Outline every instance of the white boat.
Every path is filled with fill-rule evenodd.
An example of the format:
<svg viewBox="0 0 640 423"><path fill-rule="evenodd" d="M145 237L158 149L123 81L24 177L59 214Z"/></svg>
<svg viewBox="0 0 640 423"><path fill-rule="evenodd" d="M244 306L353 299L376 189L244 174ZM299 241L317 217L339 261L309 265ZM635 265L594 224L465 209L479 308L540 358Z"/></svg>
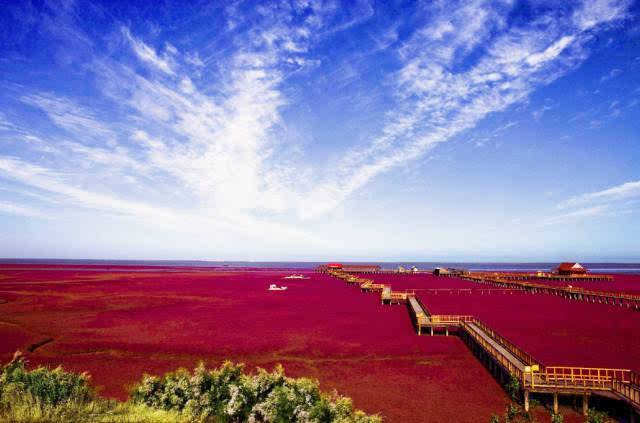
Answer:
<svg viewBox="0 0 640 423"><path fill-rule="evenodd" d="M306 277L300 274L291 274L293 275L286 276L282 279L308 279L308 277Z"/></svg>
<svg viewBox="0 0 640 423"><path fill-rule="evenodd" d="M270 291L280 291L287 290L287 287L285 286L278 287L276 284L271 284L268 289Z"/></svg>

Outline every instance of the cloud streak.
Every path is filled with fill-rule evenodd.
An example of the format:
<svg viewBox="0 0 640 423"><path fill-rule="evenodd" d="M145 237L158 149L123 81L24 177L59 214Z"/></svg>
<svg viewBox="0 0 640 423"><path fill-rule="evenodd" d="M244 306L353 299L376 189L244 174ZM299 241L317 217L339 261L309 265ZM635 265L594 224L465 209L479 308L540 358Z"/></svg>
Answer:
<svg viewBox="0 0 640 423"><path fill-rule="evenodd" d="M359 146L348 152L331 177L312 191L307 202L312 205L302 210L303 216L312 217L328 212L358 189L382 173L421 156L443 142L474 126L487 115L504 110L511 105L524 99L537 88L553 81L575 67L588 56L584 43L592 36L587 31L620 18L624 15L625 6L614 2L586 2L571 13L574 24L565 25L552 14L543 16L522 26L505 29L509 3L501 3L495 7L483 1L471 1L458 8L438 4L426 12L437 16L430 25L417 33L400 49L404 64L393 80L397 90L397 111L391 113L380 135L371 144ZM469 63L470 54L481 57ZM491 35L498 28L498 36ZM452 32L451 27L460 28Z"/></svg>
<svg viewBox="0 0 640 423"><path fill-rule="evenodd" d="M630 181L604 190L588 193L573 197L559 204L558 209L565 209L596 203L607 203L636 198L640 198L640 181Z"/></svg>

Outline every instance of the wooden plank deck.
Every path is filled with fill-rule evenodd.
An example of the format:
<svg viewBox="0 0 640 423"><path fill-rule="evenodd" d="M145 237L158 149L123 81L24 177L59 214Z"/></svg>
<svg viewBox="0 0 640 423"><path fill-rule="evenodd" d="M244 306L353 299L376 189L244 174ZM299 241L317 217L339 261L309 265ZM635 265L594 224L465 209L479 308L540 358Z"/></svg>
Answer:
<svg viewBox="0 0 640 423"><path fill-rule="evenodd" d="M471 331L478 336L485 340L492 348L498 352L503 356L516 368L522 373L525 371L527 364L504 347L496 340L492 337L475 323L471 322L466 324L465 328Z"/></svg>

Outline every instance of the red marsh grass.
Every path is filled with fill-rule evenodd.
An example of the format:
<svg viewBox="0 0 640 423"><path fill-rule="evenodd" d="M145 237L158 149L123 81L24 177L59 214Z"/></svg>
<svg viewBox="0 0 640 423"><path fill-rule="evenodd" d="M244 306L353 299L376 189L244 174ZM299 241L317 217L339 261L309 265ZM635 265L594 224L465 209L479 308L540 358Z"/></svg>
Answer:
<svg viewBox="0 0 640 423"><path fill-rule="evenodd" d="M127 394L127 388L145 372L158 374L182 366L191 368L201 360L212 367L227 359L269 369L281 362L289 376L317 377L323 390L335 390L354 399L355 406L369 413L379 413L392 422L487 421L493 412L502 411L508 402L506 394L460 340L454 337L416 337L405 307L399 306L381 306L377 294L364 294L327 275L305 272L307 280L286 280L281 277L300 270L255 270L243 272L218 269L120 269L112 271L87 267L81 271L49 266L45 268L0 269L0 298L10 299L9 303L0 305L0 321L16 323L24 332L0 324L0 339L11 339L0 351L5 362L17 347L24 349L40 339L26 337L25 332L55 339L29 354L31 364L62 365L70 371L88 371L104 395L124 399ZM271 292L266 289L272 283L289 286L287 291Z"/></svg>

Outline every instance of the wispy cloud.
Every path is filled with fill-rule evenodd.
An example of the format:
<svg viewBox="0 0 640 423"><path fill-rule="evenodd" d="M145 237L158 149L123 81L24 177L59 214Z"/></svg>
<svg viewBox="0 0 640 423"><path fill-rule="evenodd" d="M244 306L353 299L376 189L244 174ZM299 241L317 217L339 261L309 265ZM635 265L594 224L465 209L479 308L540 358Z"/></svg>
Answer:
<svg viewBox="0 0 640 423"><path fill-rule="evenodd" d="M624 16L626 6L616 2L584 2L568 17L575 23L564 25L564 20L545 15L528 24L504 30L509 3L490 4L482 1L471 1L461 7L435 6L426 13L436 16L427 27L417 32L400 50L404 65L395 77L398 101L396 112L390 113L388 121L381 133L371 144L359 146L347 153L330 179L313 190L302 213L309 217L327 212L379 174L416 158L457 134L472 127L490 113L498 112L527 97L533 90L558 78L584 60L587 54L584 44L591 36L587 31ZM473 54L480 57L468 64L468 55ZM457 31L450 31L450 26L457 27Z"/></svg>
<svg viewBox="0 0 640 423"><path fill-rule="evenodd" d="M129 42L134 52L142 61L163 72L170 75L175 75L173 68L172 70L171 60L168 53L162 57L157 54L156 50L151 47L139 39L133 36L128 28L122 27L122 32L127 41ZM178 53L173 45L171 48L167 48L167 52L173 54Z"/></svg>
<svg viewBox="0 0 640 423"><path fill-rule="evenodd" d="M50 219L53 217L46 214L37 209L30 206L18 204L12 202L0 201L0 213L27 217L29 218L46 219Z"/></svg>
<svg viewBox="0 0 640 423"><path fill-rule="evenodd" d="M90 109L79 105L75 102L67 98L48 93L39 93L21 96L21 100L25 103L40 108L57 125L69 131L86 136L104 136L109 137L113 135L112 131L105 126L95 115Z"/></svg>
<svg viewBox="0 0 640 423"><path fill-rule="evenodd" d="M572 222L577 219L591 218L603 216L611 213L611 209L606 205L597 205L599 206L586 207L552 216L543 220L541 226L547 226Z"/></svg>
<svg viewBox="0 0 640 423"><path fill-rule="evenodd" d="M640 197L640 181L631 181L600 191L588 193L573 197L559 204L558 208L563 209L600 202L609 202L623 200Z"/></svg>
<svg viewBox="0 0 640 423"><path fill-rule="evenodd" d="M580 220L599 217L616 216L622 214L632 213L638 209L638 201L640 198L640 181L631 181L599 191L577 195L559 203L556 207L556 211L542 221L543 226L572 222L576 220Z"/></svg>
<svg viewBox="0 0 640 423"><path fill-rule="evenodd" d="M623 73L623 72L621 69L615 68L605 75L601 77L601 82L603 82L617 77Z"/></svg>
<svg viewBox="0 0 640 423"><path fill-rule="evenodd" d="M104 53L87 30L83 44L92 54L83 64L81 72L89 72L95 87L82 97L50 88L27 88L17 96L19 102L39 110L62 131L47 132L36 126L20 131L0 113L0 128L25 142L19 151L7 149L0 158L0 175L34 193L40 193L75 208L144 221L151 220L193 231L201 227L318 242L323 238L300 229L307 221L330 213L359 189L393 168L404 166L487 117L525 99L538 88L566 74L588 57L587 41L600 27L625 17L627 2L587 1L559 9L540 7L533 22L511 22L512 1L422 2L406 21L388 23L374 2L362 0L352 7L342 7L336 2L305 1L269 3L243 9L241 1L222 7L220 29L224 41L203 46L187 42L203 34L173 37L158 25L152 36L129 23L113 22ZM288 115L303 108L310 116L323 114L326 97L316 94L325 87L306 77L334 60L326 40L339 49L355 39L369 44L348 50L333 73L324 72L324 81L346 98L351 97L350 85L361 84L365 95L352 100L356 104L372 103L372 128L358 145L343 139L332 140L336 159L325 162L315 156L325 145L305 146L295 134ZM315 110L295 102L306 94L321 99ZM493 135L511 128L517 122L506 118ZM365 57L385 55L375 70ZM348 117L338 116L338 122L325 122L326 127L348 124ZM71 28L74 14L70 12L63 24L81 34L81 28ZM366 27L384 18L385 23L380 31ZM532 113L537 120L546 111L544 107Z"/></svg>

